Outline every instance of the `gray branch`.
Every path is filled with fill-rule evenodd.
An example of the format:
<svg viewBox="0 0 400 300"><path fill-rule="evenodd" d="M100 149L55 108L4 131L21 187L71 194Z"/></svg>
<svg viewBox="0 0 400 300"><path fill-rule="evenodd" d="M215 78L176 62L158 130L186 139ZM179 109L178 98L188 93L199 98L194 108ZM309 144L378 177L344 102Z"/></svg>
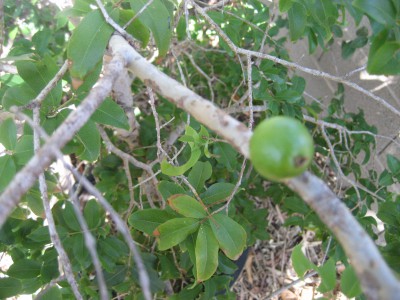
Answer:
<svg viewBox="0 0 400 300"><path fill-rule="evenodd" d="M364 291L369 299L396 299L400 293L400 284L383 259L373 241L356 220L348 209L323 181L308 172L300 176L283 182L302 197L305 202L311 206L323 221L333 232L345 250L361 282ZM249 158L249 141L252 134L251 130L206 99L201 97L160 71L138 53L120 36L112 36L110 44L119 49L124 54L130 70L147 85L155 91L193 116L199 121L224 138L241 153L244 157Z"/></svg>

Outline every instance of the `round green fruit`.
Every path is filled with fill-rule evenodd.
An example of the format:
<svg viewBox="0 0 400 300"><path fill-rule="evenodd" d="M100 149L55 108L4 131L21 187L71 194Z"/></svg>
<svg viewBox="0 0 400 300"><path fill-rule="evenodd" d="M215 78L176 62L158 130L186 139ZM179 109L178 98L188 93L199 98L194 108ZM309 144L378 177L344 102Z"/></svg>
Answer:
<svg viewBox="0 0 400 300"><path fill-rule="evenodd" d="M286 116L272 117L261 122L255 129L250 141L250 158L255 169L258 172L264 177L270 180L277 181L297 176L304 172L308 167L313 159L314 151L313 139L305 126L297 120Z"/></svg>

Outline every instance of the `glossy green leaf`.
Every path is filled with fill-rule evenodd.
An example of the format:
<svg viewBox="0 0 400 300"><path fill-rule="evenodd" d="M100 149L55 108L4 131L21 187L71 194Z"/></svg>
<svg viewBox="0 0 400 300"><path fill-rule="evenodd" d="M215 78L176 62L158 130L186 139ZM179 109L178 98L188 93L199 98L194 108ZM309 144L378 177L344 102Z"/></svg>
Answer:
<svg viewBox="0 0 400 300"><path fill-rule="evenodd" d="M29 61L25 61L17 62L16 64L18 71L18 73L24 80L32 89L38 95L42 90L55 75L58 72L59 68L53 59L46 57L43 61L35 62ZM53 107L58 106L61 100L62 92L61 85L60 81L49 93L42 105L46 107L47 111L52 110Z"/></svg>
<svg viewBox="0 0 400 300"><path fill-rule="evenodd" d="M31 135L23 135L18 141L15 150L14 156L16 164L20 165L24 165L30 160L34 153L33 140L33 136Z"/></svg>
<svg viewBox="0 0 400 300"><path fill-rule="evenodd" d="M185 190L180 186L172 182L166 181L161 181L158 186L158 189L164 199L165 200L166 200L171 196L177 194L184 194L185 192Z"/></svg>
<svg viewBox="0 0 400 300"><path fill-rule="evenodd" d="M125 30L142 43L142 47L146 47L149 41L150 37L150 30L143 24L139 18L136 18L134 21L129 24L130 25L125 28ZM119 13L119 23L123 26L129 22L135 15L135 12L131 10L121 10Z"/></svg>
<svg viewBox="0 0 400 300"><path fill-rule="evenodd" d="M2 104L6 110L8 110L13 106L22 106L27 104L36 97L36 93L35 92L28 84L24 83L23 84L11 87L5 92L3 97L2 100Z"/></svg>
<svg viewBox="0 0 400 300"><path fill-rule="evenodd" d="M223 213L213 214L209 222L209 223L218 241L220 247L227 257L233 260L238 259L242 253L246 245L247 234L243 227L235 221Z"/></svg>
<svg viewBox="0 0 400 300"><path fill-rule="evenodd" d="M198 161L193 167L188 176L188 180L193 187L194 187L197 192L199 192L204 189L204 185L207 180L211 177L212 173L212 167L210 163L208 162L204 162Z"/></svg>
<svg viewBox="0 0 400 300"><path fill-rule="evenodd" d="M353 5L361 10L367 14L372 18L382 24L389 25L394 25L396 18L396 12L390 0L378 0L380 1L372 0L354 0Z"/></svg>
<svg viewBox="0 0 400 300"><path fill-rule="evenodd" d="M340 282L341 290L348 298L352 298L356 297L360 295L362 291L361 288L360 283L352 266L348 265L350 266L347 266L344 272L342 273Z"/></svg>
<svg viewBox="0 0 400 300"><path fill-rule="evenodd" d="M230 183L216 183L212 185L205 191L205 192L200 195L200 197L205 204L211 204L224 201L226 198L230 196L234 189L235 185Z"/></svg>
<svg viewBox="0 0 400 300"><path fill-rule="evenodd" d="M175 195L171 196L168 200L168 203L172 209L186 217L193 218L204 218L208 215L204 207L195 199L187 195L181 194L177 194L179 195Z"/></svg>
<svg viewBox="0 0 400 300"><path fill-rule="evenodd" d="M321 293L325 293L333 290L336 286L336 268L334 259L330 258L323 266L318 267L318 274L320 275L321 279L321 283L318 288L318 289Z"/></svg>
<svg viewBox="0 0 400 300"><path fill-rule="evenodd" d="M291 40L294 41L298 40L303 34L305 30L307 21L307 14L306 10L302 4L295 2L294 2L288 12L289 25L290 35Z"/></svg>
<svg viewBox="0 0 400 300"><path fill-rule="evenodd" d="M137 18L150 29L154 37L155 42L159 50L159 55L164 56L168 52L171 38L171 22L172 22L170 14L164 4L161 0L154 0L147 9ZM132 9L137 13L143 6L147 4L147 0L131 0L130 3Z"/></svg>
<svg viewBox="0 0 400 300"><path fill-rule="evenodd" d="M68 44L67 51L67 56L71 63L70 72L72 77L80 79L83 79L89 71L93 69L102 58L110 37L114 30L105 20L100 11L101 10L95 10L88 13L74 31Z"/></svg>
<svg viewBox="0 0 400 300"><path fill-rule="evenodd" d="M13 119L9 118L5 120L0 124L0 143L8 150L14 150L17 140L17 129Z"/></svg>
<svg viewBox="0 0 400 300"><path fill-rule="evenodd" d="M109 125L115 127L124 129L129 130L129 125L128 120L124 111L119 105L110 99L106 99L95 112L91 117L91 120L101 124Z"/></svg>
<svg viewBox="0 0 400 300"><path fill-rule="evenodd" d="M313 263L309 261L307 257L304 254L301 249L302 245L300 244L294 248L291 256L293 267L298 276L302 278L308 270L316 270L317 268Z"/></svg>
<svg viewBox="0 0 400 300"><path fill-rule="evenodd" d="M86 160L90 162L95 161L98 157L100 153L100 135L94 122L89 120L79 131L76 135L77 138L84 148L83 152L78 153L78 157L83 160Z"/></svg>
<svg viewBox="0 0 400 300"><path fill-rule="evenodd" d="M184 164L180 166L174 166L168 163L166 159L164 157L164 159L161 163L161 170L165 175L172 176L177 176L182 175L188 170L196 164L196 163L199 159L201 155L201 150L197 147L196 147L191 151L191 155L188 161Z"/></svg>
<svg viewBox="0 0 400 300"><path fill-rule="evenodd" d="M2 192L7 186L10 183L16 172L16 167L14 161L11 156L7 155L3 155L5 156L0 157L0 192Z"/></svg>
<svg viewBox="0 0 400 300"><path fill-rule="evenodd" d="M86 221L89 228L90 229L94 229L98 227L101 224L102 220L101 208L99 204L96 200L92 199L86 203L84 210L84 216Z"/></svg>
<svg viewBox="0 0 400 300"><path fill-rule="evenodd" d="M158 226L154 232L154 234L158 239L158 246L159 250L165 250L170 248L178 244L184 240L188 235L194 232L198 229L199 225L199 221L197 219L189 218L174 218Z"/></svg>
<svg viewBox="0 0 400 300"><path fill-rule="evenodd" d="M8 275L15 278L22 279L28 279L37 277L40 273L41 268L41 264L37 261L28 259L20 259L22 260L15 261L10 267L7 272L7 276Z"/></svg>
<svg viewBox="0 0 400 300"><path fill-rule="evenodd" d="M197 236L195 249L196 263L196 276L197 282L201 282L206 280L210 278L215 272L218 266L218 255L219 247L218 242L215 236L213 231L207 223L203 223L200 227Z"/></svg>
<svg viewBox="0 0 400 300"><path fill-rule="evenodd" d="M37 300L63 300L61 290L56 286L52 286L43 293L40 297L36 297Z"/></svg>
<svg viewBox="0 0 400 300"><path fill-rule="evenodd" d="M145 209L134 212L129 218L128 221L131 226L136 229L143 232L147 233L148 235L152 235L154 230L160 225L164 223L174 217L174 216L164 210L158 209Z"/></svg>
<svg viewBox="0 0 400 300"><path fill-rule="evenodd" d="M3 299L10 297L15 296L21 293L22 291L22 286L21 281L15 278L3 277L5 278L0 278L0 298Z"/></svg>

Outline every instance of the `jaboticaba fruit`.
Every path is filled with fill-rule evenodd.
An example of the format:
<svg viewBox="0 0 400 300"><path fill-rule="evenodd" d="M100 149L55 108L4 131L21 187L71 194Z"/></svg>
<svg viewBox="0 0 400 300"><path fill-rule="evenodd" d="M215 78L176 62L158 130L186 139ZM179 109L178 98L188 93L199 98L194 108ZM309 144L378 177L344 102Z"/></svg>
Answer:
<svg viewBox="0 0 400 300"><path fill-rule="evenodd" d="M304 172L310 164L313 158L314 150L313 139L305 126L299 121L293 118L281 116L272 117L261 122L255 129L250 141L250 158L255 169L258 172L264 177L270 180L277 181L297 176Z"/></svg>

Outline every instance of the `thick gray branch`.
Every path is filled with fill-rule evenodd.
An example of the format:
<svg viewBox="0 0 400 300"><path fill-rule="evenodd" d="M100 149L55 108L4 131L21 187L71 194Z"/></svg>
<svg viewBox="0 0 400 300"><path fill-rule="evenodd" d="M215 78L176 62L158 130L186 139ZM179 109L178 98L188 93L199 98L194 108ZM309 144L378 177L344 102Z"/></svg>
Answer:
<svg viewBox="0 0 400 300"><path fill-rule="evenodd" d="M323 181L308 172L298 177L285 182L290 188L298 193L315 211L336 236L342 245L351 261L361 281L363 289L369 299L396 299L400 293L400 284L381 256L375 244L352 215L348 209L328 187ZM187 112L231 143L244 157L249 158L249 140L252 134L251 130L216 106L212 103L196 94L160 71L139 54L120 36L112 36L110 44L124 54L130 70L147 85L166 98Z"/></svg>

